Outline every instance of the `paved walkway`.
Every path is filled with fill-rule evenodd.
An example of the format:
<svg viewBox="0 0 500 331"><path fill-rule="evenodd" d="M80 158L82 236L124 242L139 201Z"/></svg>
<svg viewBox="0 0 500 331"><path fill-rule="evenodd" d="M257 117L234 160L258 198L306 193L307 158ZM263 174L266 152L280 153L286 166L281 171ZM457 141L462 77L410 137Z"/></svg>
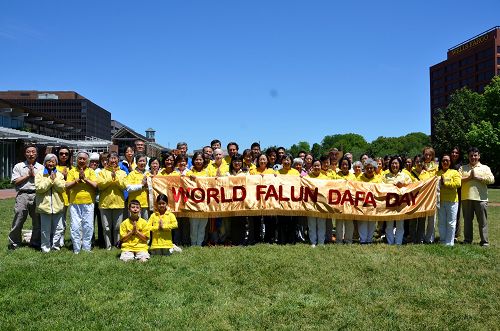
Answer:
<svg viewBox="0 0 500 331"><path fill-rule="evenodd" d="M16 192L15 189L4 189L0 190L0 200L6 199L13 198L16 196Z"/></svg>

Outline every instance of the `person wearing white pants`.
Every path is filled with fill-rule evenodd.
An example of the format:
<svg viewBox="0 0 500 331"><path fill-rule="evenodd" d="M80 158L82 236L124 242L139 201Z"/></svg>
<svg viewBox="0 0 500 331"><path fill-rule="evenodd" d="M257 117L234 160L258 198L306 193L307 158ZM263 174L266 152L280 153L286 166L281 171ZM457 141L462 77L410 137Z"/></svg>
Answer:
<svg viewBox="0 0 500 331"><path fill-rule="evenodd" d="M74 204L70 205L71 233L70 231L71 238L73 245L73 251L76 255L82 250L87 251L91 251L91 246L92 236L94 232L93 215L94 217L94 203L90 204Z"/></svg>
<svg viewBox="0 0 500 331"><path fill-rule="evenodd" d="M77 166L69 170L67 177L66 188L69 189L70 219L70 233L73 246L73 251L76 255L82 250L91 251L91 243L94 230L94 208L95 196L97 185L96 176L94 170L88 167L89 159L89 154L81 150L77 155Z"/></svg>
<svg viewBox="0 0 500 331"><path fill-rule="evenodd" d="M325 241L326 225L326 219L322 218L314 217L308 217L308 222L309 238L312 246L314 247L317 245L324 245Z"/></svg>
<svg viewBox="0 0 500 331"><path fill-rule="evenodd" d="M382 176L382 181L387 184L392 184L400 188L405 186L411 183L412 179L406 173L401 171L402 167L402 161L398 156L394 156L390 158L389 165L390 171ZM404 233L404 220L399 221L391 221L386 222L386 237L388 245L402 245L403 241ZM396 223L396 232L394 236L394 222Z"/></svg>
<svg viewBox="0 0 500 331"><path fill-rule="evenodd" d="M190 232L191 246L202 246L205 236L205 231L208 220L207 218L191 218L190 221Z"/></svg>
<svg viewBox="0 0 500 331"><path fill-rule="evenodd" d="M440 240L440 243L450 246L454 245L455 232L458 209L458 194L457 190L461 185L461 176L458 170L450 169L451 161L451 157L446 154L441 157L440 169L437 175L440 177L440 202L438 206L438 224Z"/></svg>

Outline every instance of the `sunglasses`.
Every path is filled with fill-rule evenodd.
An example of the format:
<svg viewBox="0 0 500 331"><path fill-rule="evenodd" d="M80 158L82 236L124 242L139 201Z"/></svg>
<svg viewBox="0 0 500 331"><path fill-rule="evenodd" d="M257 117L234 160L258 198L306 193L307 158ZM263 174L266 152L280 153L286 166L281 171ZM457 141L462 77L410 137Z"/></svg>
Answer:
<svg viewBox="0 0 500 331"><path fill-rule="evenodd" d="M69 155L69 153L65 152L60 152L59 155Z"/></svg>

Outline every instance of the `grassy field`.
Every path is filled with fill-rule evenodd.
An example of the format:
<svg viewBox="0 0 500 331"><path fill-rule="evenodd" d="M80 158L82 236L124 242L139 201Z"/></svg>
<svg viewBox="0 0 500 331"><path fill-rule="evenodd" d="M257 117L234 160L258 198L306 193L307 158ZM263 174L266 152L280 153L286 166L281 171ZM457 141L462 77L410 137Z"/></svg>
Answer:
<svg viewBox="0 0 500 331"><path fill-rule="evenodd" d="M7 252L7 236L12 218L14 200L0 201L0 326L0 330L21 329L157 329L161 328L214 330L295 329L309 330L326 329L425 329L498 330L500 326L500 258L500 206L491 204L489 210L490 247L484 248L477 245L457 245L452 248L435 245L410 245L397 247L380 244L369 246L352 245L348 246L328 245L324 247L261 245L246 247L187 248L180 254L163 258L154 258L147 263L123 263L118 260L119 251L94 250L91 254L74 255L68 250L45 254L26 248ZM491 202L500 203L500 190L490 190Z"/></svg>

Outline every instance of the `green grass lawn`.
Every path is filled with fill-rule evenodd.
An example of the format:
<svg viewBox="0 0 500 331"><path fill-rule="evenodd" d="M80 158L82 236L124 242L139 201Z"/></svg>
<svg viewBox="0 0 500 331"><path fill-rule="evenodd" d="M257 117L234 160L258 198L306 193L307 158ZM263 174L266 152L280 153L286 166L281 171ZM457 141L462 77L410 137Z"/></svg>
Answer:
<svg viewBox="0 0 500 331"><path fill-rule="evenodd" d="M163 258L153 258L147 263L124 263L118 260L119 251L94 250L91 254L74 255L68 250L45 254L26 248L7 252L7 236L12 218L14 199L0 201L0 330L21 329L176 329L252 330L257 329L364 329L429 329L440 330L449 329L494 330L500 328L500 269L499 265L500 207L490 204L489 213L490 247L484 248L477 245L457 245L452 248L435 245L409 245L398 247L379 244L368 246L353 245L347 246L329 245L312 249L307 245L281 246L264 244L248 247L187 248L180 254ZM500 190L490 190L490 201L500 203Z"/></svg>

